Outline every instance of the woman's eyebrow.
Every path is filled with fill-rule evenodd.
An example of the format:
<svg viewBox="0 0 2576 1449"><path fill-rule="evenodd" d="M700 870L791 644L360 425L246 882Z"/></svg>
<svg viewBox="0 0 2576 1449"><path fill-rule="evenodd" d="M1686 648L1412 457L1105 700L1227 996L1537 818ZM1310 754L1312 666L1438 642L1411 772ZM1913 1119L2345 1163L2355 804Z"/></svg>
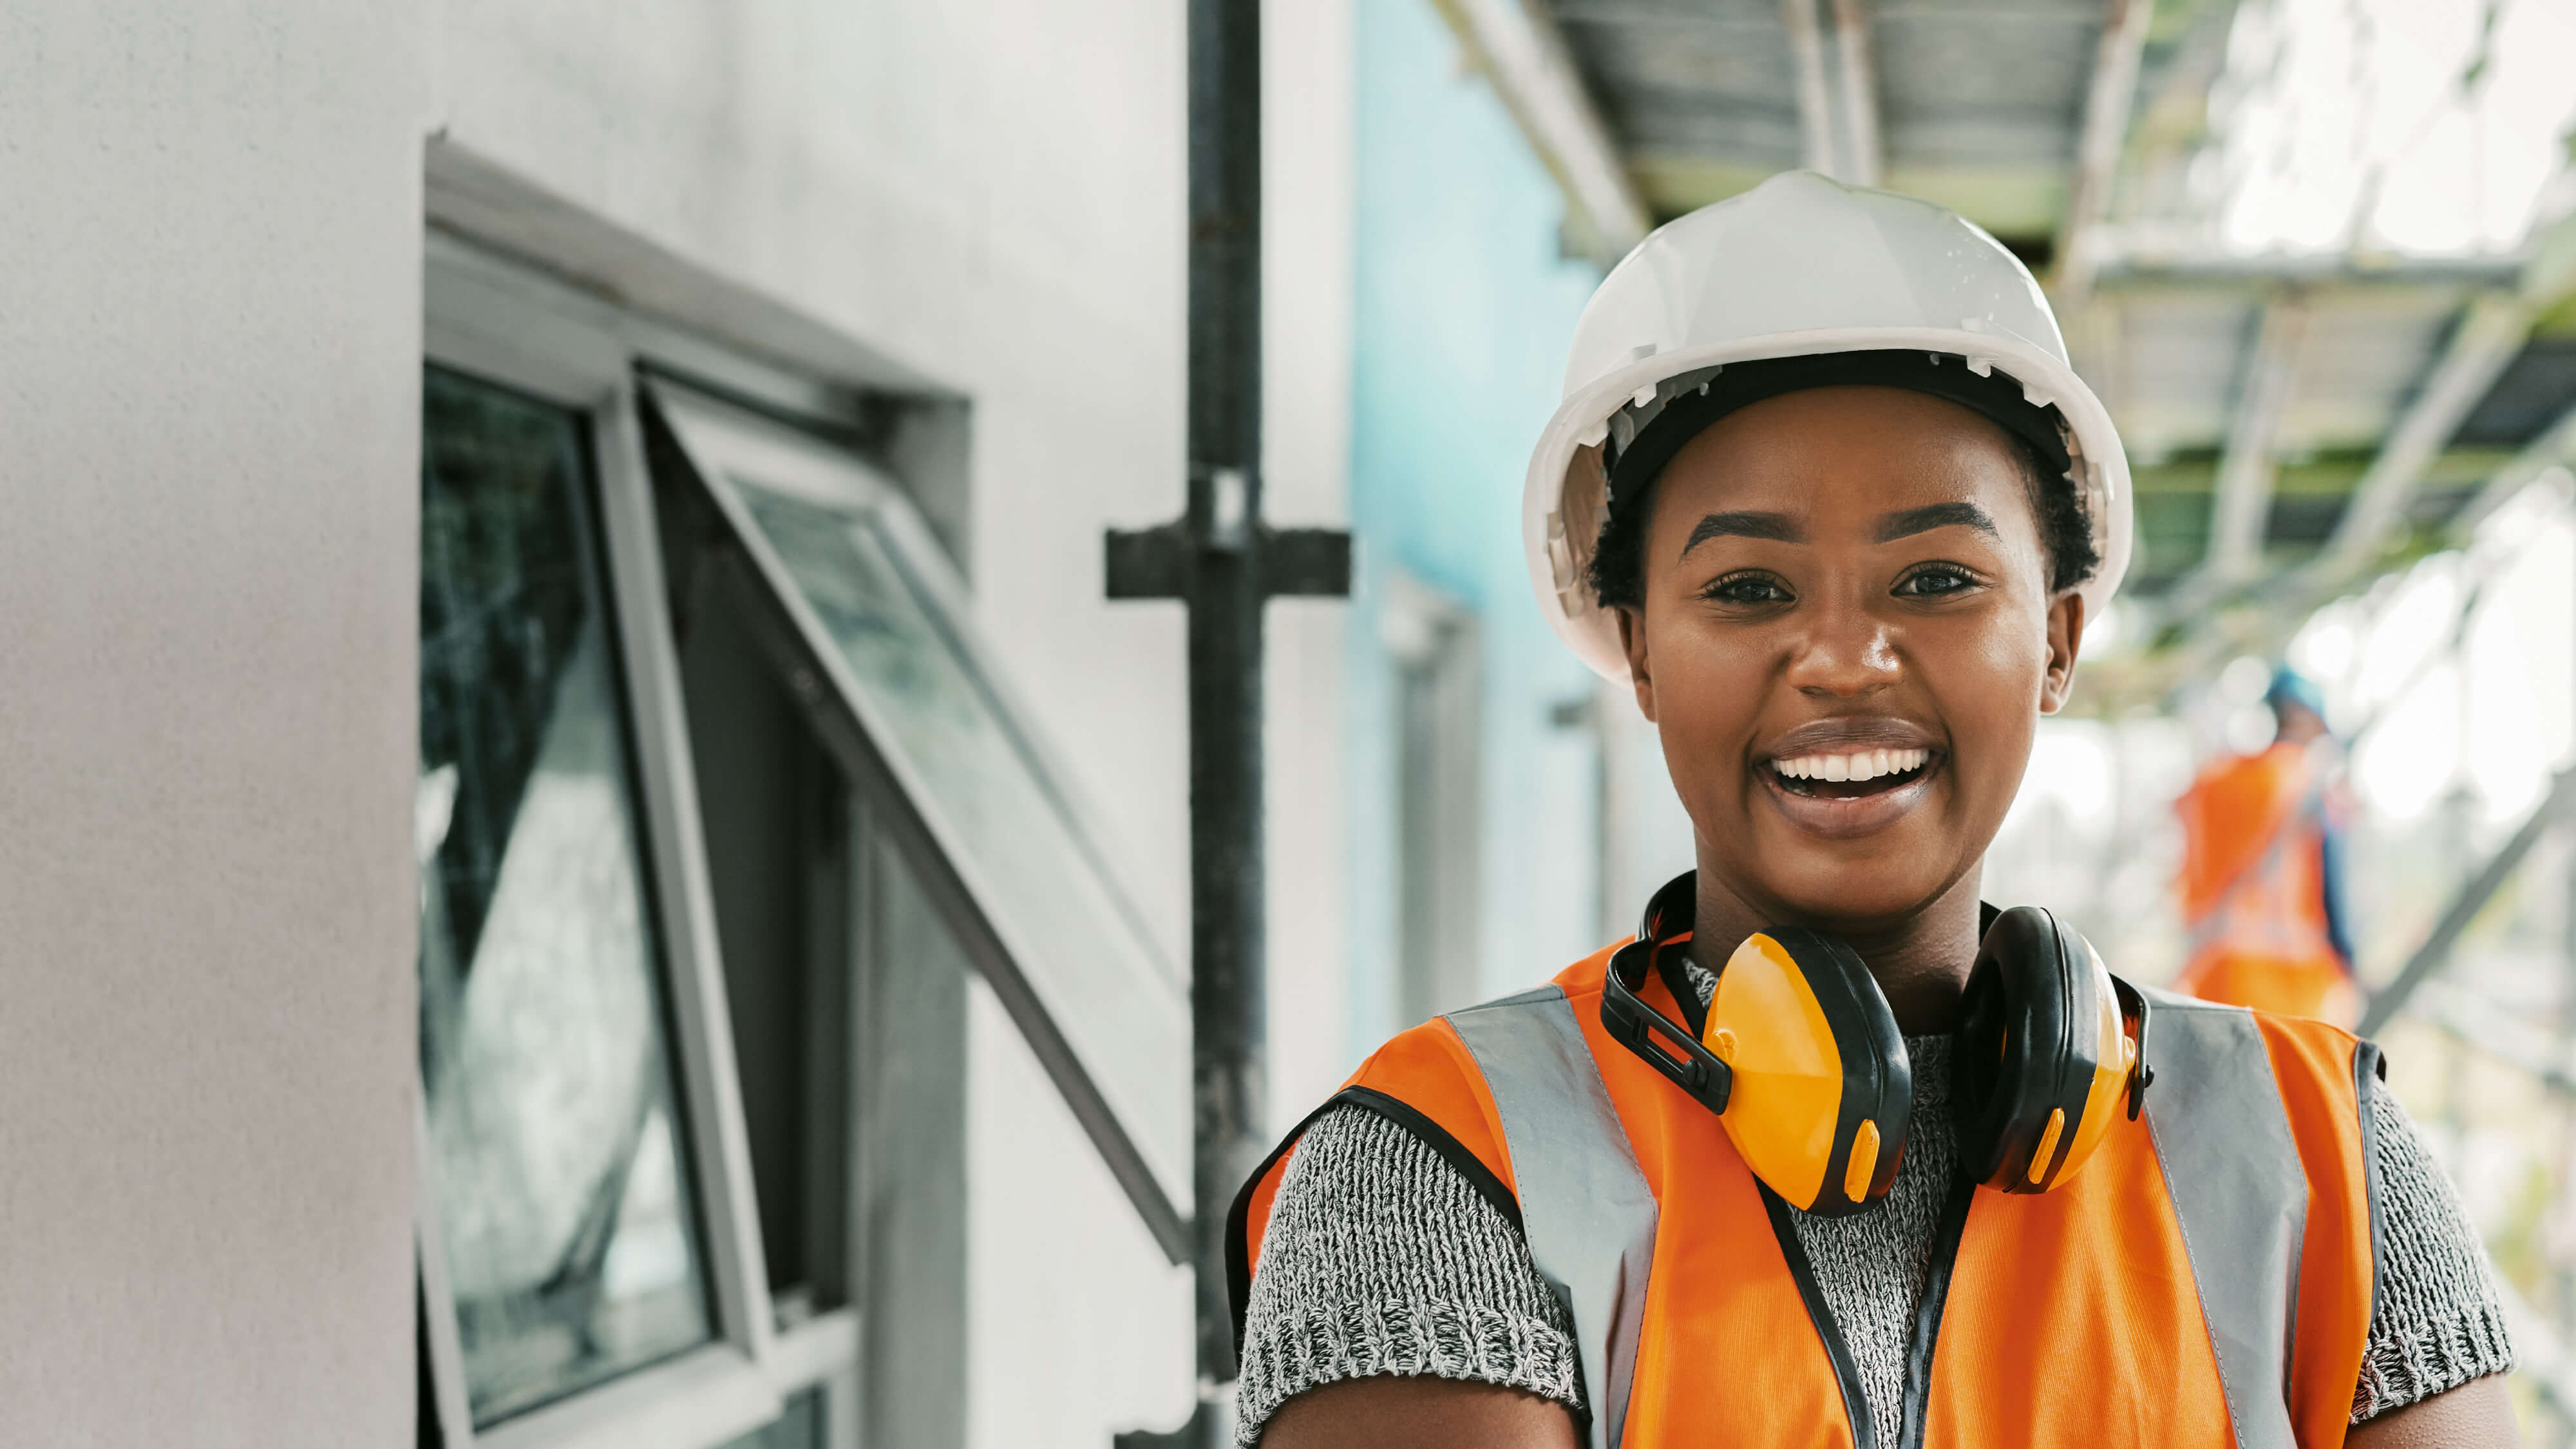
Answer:
<svg viewBox="0 0 2576 1449"><path fill-rule="evenodd" d="M1701 543L1716 537L1733 536L1797 543L1808 541L1803 530L1795 519L1786 513L1754 511L1730 511L1705 514L1694 527L1680 553L1685 557Z"/></svg>
<svg viewBox="0 0 2576 1449"><path fill-rule="evenodd" d="M1879 518L1873 542L1885 543L1941 527L1954 525L1971 527L1999 540L2000 534L1992 519L1973 502L1958 501L1935 504L1887 513Z"/></svg>

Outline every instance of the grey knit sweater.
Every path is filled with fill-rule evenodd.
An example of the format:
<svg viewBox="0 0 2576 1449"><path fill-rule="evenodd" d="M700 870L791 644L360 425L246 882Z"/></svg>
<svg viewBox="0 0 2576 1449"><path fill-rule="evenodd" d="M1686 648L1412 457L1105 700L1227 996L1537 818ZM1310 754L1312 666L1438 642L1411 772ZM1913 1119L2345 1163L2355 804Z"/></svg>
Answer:
<svg viewBox="0 0 2576 1449"><path fill-rule="evenodd" d="M1519 1232L1431 1147L1366 1108L1342 1107L1318 1120L1302 1139L1279 1186L1251 1290L1237 1403L1238 1443L1249 1447L1284 1400L1325 1383L1374 1375L1430 1375L1510 1386L1580 1408L1577 1357L1567 1313L1538 1276ZM2393 1097L2374 1082L2370 1098L2387 1249L2351 1418L2356 1423L2513 1365L2491 1269L2451 1186ZM1939 1211L1956 1167L1948 1093L1948 1038L1908 1038L1916 1086L1906 1152L1889 1196L1875 1211L1835 1219L1796 1213L1795 1229L1860 1375L1880 1444L1898 1443L1907 1339L1930 1264Z"/></svg>

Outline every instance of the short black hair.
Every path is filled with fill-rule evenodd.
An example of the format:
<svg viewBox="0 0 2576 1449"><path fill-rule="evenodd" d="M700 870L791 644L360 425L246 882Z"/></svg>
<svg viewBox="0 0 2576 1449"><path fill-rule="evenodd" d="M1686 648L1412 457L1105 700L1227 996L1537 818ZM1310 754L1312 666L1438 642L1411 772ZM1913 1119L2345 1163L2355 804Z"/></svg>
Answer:
<svg viewBox="0 0 2576 1449"><path fill-rule="evenodd" d="M2051 594L2074 588L2093 576L2101 561L2094 543L2089 505L2074 480L2041 456L2037 446L2018 432L1997 426L2020 466L2049 565ZM1646 539L1661 472L1610 499L1589 570L1589 584L1601 607L1643 607Z"/></svg>

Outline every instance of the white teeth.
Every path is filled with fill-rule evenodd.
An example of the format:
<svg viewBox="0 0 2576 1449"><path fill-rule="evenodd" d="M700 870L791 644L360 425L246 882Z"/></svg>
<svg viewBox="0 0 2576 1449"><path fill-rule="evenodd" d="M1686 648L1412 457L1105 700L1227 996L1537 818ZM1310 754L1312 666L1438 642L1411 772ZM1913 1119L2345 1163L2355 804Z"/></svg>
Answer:
<svg viewBox="0 0 2576 1449"><path fill-rule="evenodd" d="M1834 754L1820 754L1772 760L1772 767L1784 777L1832 782L1858 782L1911 771L1925 765L1929 752L1921 749L1873 750Z"/></svg>

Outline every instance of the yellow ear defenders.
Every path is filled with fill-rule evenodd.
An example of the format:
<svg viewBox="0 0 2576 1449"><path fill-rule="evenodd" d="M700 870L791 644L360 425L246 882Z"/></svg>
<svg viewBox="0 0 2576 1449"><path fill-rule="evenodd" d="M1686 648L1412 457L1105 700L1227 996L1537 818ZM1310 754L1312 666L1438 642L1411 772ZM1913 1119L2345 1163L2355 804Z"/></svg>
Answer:
<svg viewBox="0 0 2576 1449"><path fill-rule="evenodd" d="M1600 1013L1608 1033L1716 1114L1752 1172L1787 1202L1805 1211L1838 1216L1870 1206L1892 1187L1910 1116L1913 1072L1896 1022L1876 981L1849 946L1801 927L1751 935L1727 958L1697 1031L1686 1030L1638 997L1648 971L1658 973L1689 1016L1698 1001L1673 947L1689 940L1696 873L1685 873L1654 894L1637 938L1611 956ZM2009 1192L2040 1192L2071 1178L2107 1131L2124 1093L2132 1121L2154 1076L2145 1059L2149 1004L2134 988L2110 975L2084 938L2038 907L1990 913L1965 993L1950 1078L1963 1171L1985 1185Z"/></svg>

